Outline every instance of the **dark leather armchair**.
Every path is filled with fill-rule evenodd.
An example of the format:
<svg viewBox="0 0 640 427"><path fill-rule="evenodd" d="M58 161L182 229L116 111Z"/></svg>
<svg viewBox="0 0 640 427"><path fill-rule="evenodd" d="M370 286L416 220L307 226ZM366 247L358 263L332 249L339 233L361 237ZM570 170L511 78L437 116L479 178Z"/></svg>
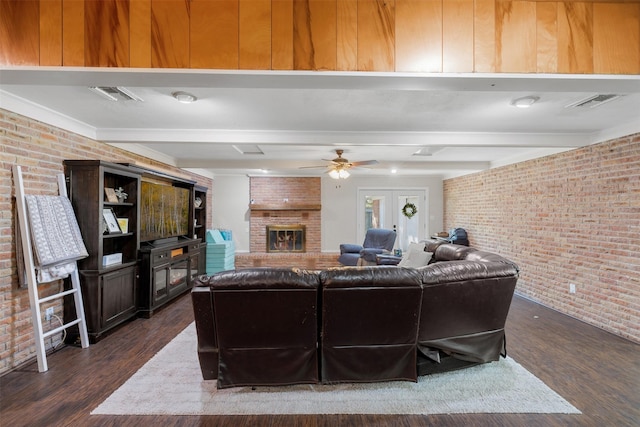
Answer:
<svg viewBox="0 0 640 427"><path fill-rule="evenodd" d="M394 246L396 238L396 231L387 229L368 229L365 238L363 245L353 244L340 244L340 255L338 260L342 265L349 266L353 266L358 265L358 261L362 258L365 264L376 264L376 255L391 252Z"/></svg>

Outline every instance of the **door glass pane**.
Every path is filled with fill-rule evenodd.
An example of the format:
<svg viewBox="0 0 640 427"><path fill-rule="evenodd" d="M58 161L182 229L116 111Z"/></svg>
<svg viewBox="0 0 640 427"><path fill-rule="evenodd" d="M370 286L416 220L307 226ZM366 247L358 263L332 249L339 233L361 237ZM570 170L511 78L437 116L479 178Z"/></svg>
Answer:
<svg viewBox="0 0 640 427"><path fill-rule="evenodd" d="M365 231L371 228L385 228L385 216L386 200L385 196L375 195L365 195Z"/></svg>
<svg viewBox="0 0 640 427"><path fill-rule="evenodd" d="M395 230L399 235L394 248L406 251L410 242L417 242L426 237L426 226L425 219L429 217L428 212L428 207L425 203L426 199L426 191L419 189L363 189L358 191L358 242L364 241L366 230L373 228L381 228ZM402 210L407 203L415 204L417 212L410 218L403 215Z"/></svg>
<svg viewBox="0 0 640 427"><path fill-rule="evenodd" d="M188 267L188 261L184 260L175 264L170 267L169 278L169 286L173 289L187 283Z"/></svg>
<svg viewBox="0 0 640 427"><path fill-rule="evenodd" d="M167 295L167 285L168 279L167 281L168 268L164 267L154 269L154 296L156 300L163 297Z"/></svg>

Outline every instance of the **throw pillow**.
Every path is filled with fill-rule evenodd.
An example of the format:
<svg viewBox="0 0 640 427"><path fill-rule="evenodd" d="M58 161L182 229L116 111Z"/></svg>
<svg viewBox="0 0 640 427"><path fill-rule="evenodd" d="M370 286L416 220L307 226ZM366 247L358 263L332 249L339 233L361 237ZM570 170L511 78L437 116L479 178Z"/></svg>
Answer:
<svg viewBox="0 0 640 427"><path fill-rule="evenodd" d="M399 267L419 268L427 265L430 260L432 256L432 253L424 251L425 243L411 243L408 249L398 264Z"/></svg>

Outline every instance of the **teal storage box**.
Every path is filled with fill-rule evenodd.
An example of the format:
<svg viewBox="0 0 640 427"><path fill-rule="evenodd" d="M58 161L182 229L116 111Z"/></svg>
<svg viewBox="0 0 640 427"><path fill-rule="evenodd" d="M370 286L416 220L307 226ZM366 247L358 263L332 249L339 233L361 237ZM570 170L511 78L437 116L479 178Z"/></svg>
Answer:
<svg viewBox="0 0 640 427"><path fill-rule="evenodd" d="M221 232L217 229L207 230L205 237L205 241L207 245L206 252L206 258L205 263L207 275L212 275L218 272L235 269L235 246L233 240L225 240Z"/></svg>

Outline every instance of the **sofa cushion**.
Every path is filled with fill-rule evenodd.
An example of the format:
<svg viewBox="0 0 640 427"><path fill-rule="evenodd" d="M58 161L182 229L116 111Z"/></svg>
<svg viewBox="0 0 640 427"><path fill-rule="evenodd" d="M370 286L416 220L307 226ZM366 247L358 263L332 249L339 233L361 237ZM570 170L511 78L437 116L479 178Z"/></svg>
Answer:
<svg viewBox="0 0 640 427"><path fill-rule="evenodd" d="M446 244L439 245L435 251L434 254L436 261L450 261L461 260L466 259L467 254L471 252L476 251L477 249L470 247L455 244L445 243Z"/></svg>
<svg viewBox="0 0 640 427"><path fill-rule="evenodd" d="M201 278L200 281L218 289L263 289L272 288L276 289L284 287L288 289L293 288L317 288L319 285L319 278L317 273L297 268L280 268L256 267L242 270L230 270L221 272L209 277Z"/></svg>
<svg viewBox="0 0 640 427"><path fill-rule="evenodd" d="M442 262L436 263L420 269L423 274L423 286L454 283L478 280L478 282L484 279L500 277L517 277L518 271L514 264L499 262L481 262L465 260Z"/></svg>
<svg viewBox="0 0 640 427"><path fill-rule="evenodd" d="M483 262L483 263L496 262L506 263L511 265L518 270L518 266L513 262L495 253L490 252L482 250L477 250L466 254L465 260Z"/></svg>

